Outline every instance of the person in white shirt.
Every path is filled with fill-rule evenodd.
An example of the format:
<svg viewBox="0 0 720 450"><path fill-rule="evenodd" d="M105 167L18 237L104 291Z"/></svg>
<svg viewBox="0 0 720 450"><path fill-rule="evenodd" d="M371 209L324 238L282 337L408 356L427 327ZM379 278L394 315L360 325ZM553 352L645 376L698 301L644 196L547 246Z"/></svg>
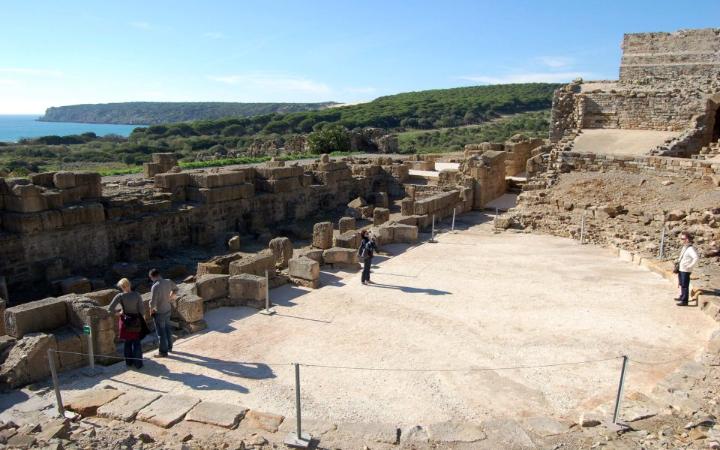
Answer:
<svg viewBox="0 0 720 450"><path fill-rule="evenodd" d="M678 270L678 286L680 290L680 296L676 298L678 306L688 306L689 294L690 275L693 269L697 264L699 257L696 250L692 245L693 239L691 234L687 232L681 232L679 238L683 245L679 256L676 262Z"/></svg>

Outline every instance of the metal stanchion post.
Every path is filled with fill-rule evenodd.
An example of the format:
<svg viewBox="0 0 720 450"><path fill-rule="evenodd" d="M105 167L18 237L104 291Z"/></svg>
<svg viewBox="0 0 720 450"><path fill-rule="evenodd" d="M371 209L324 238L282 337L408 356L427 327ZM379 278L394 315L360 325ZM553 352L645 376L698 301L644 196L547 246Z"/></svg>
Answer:
<svg viewBox="0 0 720 450"><path fill-rule="evenodd" d="M58 415L61 417L65 416L64 406L62 401L57 372L55 361L55 355L52 349L47 349L47 355L53 383L56 399Z"/></svg>
<svg viewBox="0 0 720 450"><path fill-rule="evenodd" d="M581 220L580 240L580 244L582 245L584 244L585 226L585 214L583 213Z"/></svg>
<svg viewBox="0 0 720 450"><path fill-rule="evenodd" d="M88 342L88 368L82 372L87 376L95 376L102 371L95 367L94 352L94 338L92 329L92 325L83 325L83 333L87 336Z"/></svg>
<svg viewBox="0 0 720 450"><path fill-rule="evenodd" d="M435 215L433 214L432 218L432 222L431 235L430 242L435 242Z"/></svg>
<svg viewBox="0 0 720 450"><path fill-rule="evenodd" d="M456 208L456 206L453 210L452 223L451 227L451 231L454 232L455 226Z"/></svg>
<svg viewBox="0 0 720 450"><path fill-rule="evenodd" d="M306 433L302 433L301 424L302 426L301 413L300 375L300 364L294 362L295 376L296 411L296 432L289 433L284 442L287 445L292 447L305 448L309 447L312 437Z"/></svg>
<svg viewBox="0 0 720 450"><path fill-rule="evenodd" d="M265 272L266 283L265 288L265 309L261 311L261 314L267 315L271 315L275 314L274 308L272 310L269 295L269 273L267 269Z"/></svg>
<svg viewBox="0 0 720 450"><path fill-rule="evenodd" d="M662 225L662 226L660 242L659 251L659 259L664 259L664 251L665 239L665 235L666 229L664 221Z"/></svg>
<svg viewBox="0 0 720 450"><path fill-rule="evenodd" d="M613 417L613 424L617 424L618 418L620 412L621 402L623 394L625 377L626 377L627 369L628 357L624 355L623 360L620 379L618 388L614 410Z"/></svg>

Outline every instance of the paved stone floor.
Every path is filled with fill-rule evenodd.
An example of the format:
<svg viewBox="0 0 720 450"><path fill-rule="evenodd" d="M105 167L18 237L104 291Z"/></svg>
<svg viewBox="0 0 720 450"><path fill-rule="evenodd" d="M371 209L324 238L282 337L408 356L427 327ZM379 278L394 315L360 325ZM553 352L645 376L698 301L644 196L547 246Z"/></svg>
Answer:
<svg viewBox="0 0 720 450"><path fill-rule="evenodd" d="M270 292L278 314L268 317L248 308L224 308L207 312L208 330L177 342L172 358L148 361L142 371L127 371L122 363L106 368L103 376L92 379L75 372L61 375L65 395L96 385L111 384L125 391L139 389L162 394L187 394L208 401L219 401L294 417L293 363L373 369L301 367L303 414L306 419L407 424L481 420L490 417L522 417L548 415L573 417L613 399L619 375L620 360L536 368L507 369L519 366L537 366L611 358L625 354L638 361L674 361L657 367L631 364L625 393L649 392L655 383L703 346L715 324L696 308L677 308L671 299L676 293L670 283L643 268L616 259L609 251L562 238L512 233L493 234L488 224L470 225L468 219L486 216L474 214L458 218L462 232L441 234L435 243L423 243L413 247L394 245L384 249L394 257L377 256L371 286L361 285L359 272L323 272L323 287L315 291L285 285Z"/></svg>
<svg viewBox="0 0 720 450"><path fill-rule="evenodd" d="M664 143L666 139L677 137L681 133L677 132L672 132L649 130L594 129L583 129L581 134L574 141L574 151L604 154L638 156L649 154L650 150Z"/></svg>

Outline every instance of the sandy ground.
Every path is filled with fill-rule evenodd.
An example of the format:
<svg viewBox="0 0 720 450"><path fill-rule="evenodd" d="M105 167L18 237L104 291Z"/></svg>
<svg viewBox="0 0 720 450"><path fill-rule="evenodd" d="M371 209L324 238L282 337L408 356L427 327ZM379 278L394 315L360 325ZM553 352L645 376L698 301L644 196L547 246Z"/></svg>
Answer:
<svg viewBox="0 0 720 450"><path fill-rule="evenodd" d="M293 363L364 368L375 370L302 366L303 417L341 422L355 421L406 424L479 420L492 416L573 415L613 399L620 371L620 360L527 369L505 369L509 367L545 365L612 358L624 354L641 361L674 361L660 366L631 365L626 392L649 392L655 383L703 346L716 324L694 308L677 308L671 300L676 291L666 280L638 266L619 261L607 251L562 238L513 233L493 234L487 224L471 226L456 234L440 234L437 243L424 243L412 248L396 245L383 249L395 257L377 257L372 286L362 286L359 273L323 272L323 288L313 291L285 285L270 292L278 314L269 317L247 308L223 308L206 313L209 329L178 342L172 358L148 361L143 371L126 371L122 363L105 369L104 377L88 378L76 373L61 374L64 393L108 383L125 390L139 388L159 392L185 393L205 399L237 403L252 408L293 416ZM468 215L457 220L462 227Z"/></svg>
<svg viewBox="0 0 720 450"><path fill-rule="evenodd" d="M581 134L574 140L574 151L581 152L588 152L601 154L624 155L643 155L648 154L650 150L664 143L666 139L673 138L679 135L679 132L672 132L648 130L593 129L583 129Z"/></svg>

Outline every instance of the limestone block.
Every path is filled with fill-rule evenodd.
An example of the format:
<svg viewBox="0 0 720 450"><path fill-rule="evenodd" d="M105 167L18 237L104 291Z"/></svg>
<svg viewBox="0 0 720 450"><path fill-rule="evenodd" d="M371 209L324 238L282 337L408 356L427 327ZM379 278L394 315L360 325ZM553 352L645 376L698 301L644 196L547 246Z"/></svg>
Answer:
<svg viewBox="0 0 720 450"><path fill-rule="evenodd" d="M349 231L356 229L356 222L355 218L351 217L340 217L338 224L338 228L341 235Z"/></svg>
<svg viewBox="0 0 720 450"><path fill-rule="evenodd" d="M228 293L228 281L229 275L221 274L206 274L198 278L196 285L197 293L203 300L207 301L219 298L227 297Z"/></svg>
<svg viewBox="0 0 720 450"><path fill-rule="evenodd" d="M352 230L334 237L334 247L338 247L356 249L358 248L360 240L359 234L356 230Z"/></svg>
<svg viewBox="0 0 720 450"><path fill-rule="evenodd" d="M31 183L38 186L42 186L48 188L54 188L54 183L53 179L55 172L44 172L42 173L31 174L29 177ZM0 189L0 193L2 193L2 189Z"/></svg>
<svg viewBox="0 0 720 450"><path fill-rule="evenodd" d="M191 323L197 322L203 320L204 314L204 299L198 295L188 294L177 298L175 302L175 307L172 313L172 317L181 320L182 322Z"/></svg>
<svg viewBox="0 0 720 450"><path fill-rule="evenodd" d="M76 187L64 189L60 191L62 198L63 205L68 204L77 203L81 201L86 195L87 191L87 186L76 186Z"/></svg>
<svg viewBox="0 0 720 450"><path fill-rule="evenodd" d="M163 153L153 153L151 157L152 158L152 162L158 164L162 167L163 171L168 171L173 167L177 165L177 159L174 153L165 152Z"/></svg>
<svg viewBox="0 0 720 450"><path fill-rule="evenodd" d="M123 392L116 389L89 389L74 395L64 402L65 408L79 414L83 417L90 417L96 415L99 408L113 401L124 394Z"/></svg>
<svg viewBox="0 0 720 450"><path fill-rule="evenodd" d="M30 383L42 380L50 375L47 353L49 349L56 350L56 342L53 336L45 333L29 333L15 343L10 350L7 357L0 368L0 385L5 384L12 388L17 388Z"/></svg>
<svg viewBox="0 0 720 450"><path fill-rule="evenodd" d="M319 288L320 264L316 261L306 257L292 258L289 263L289 274L291 281L304 286L314 288Z"/></svg>
<svg viewBox="0 0 720 450"><path fill-rule="evenodd" d="M99 173L91 172L85 172L81 173L76 173L75 176L77 186L85 186L85 198L97 198L102 196L102 190L101 177Z"/></svg>
<svg viewBox="0 0 720 450"><path fill-rule="evenodd" d="M41 194L45 201L49 209L61 209L64 205L62 193L59 191L46 191Z"/></svg>
<svg viewBox="0 0 720 450"><path fill-rule="evenodd" d="M358 209L358 213L360 214L360 217L367 219L373 219L374 207L375 206L366 206Z"/></svg>
<svg viewBox="0 0 720 450"><path fill-rule="evenodd" d="M162 170L160 164L151 162L143 163L143 174L144 178L154 178L156 174L162 173Z"/></svg>
<svg viewBox="0 0 720 450"><path fill-rule="evenodd" d="M418 227L413 225L399 224L392 224L393 232L393 242L398 243L413 243L417 241L418 237Z"/></svg>
<svg viewBox="0 0 720 450"><path fill-rule="evenodd" d="M410 198L406 198L401 200L401 215L406 216L410 216L414 214L414 201Z"/></svg>
<svg viewBox="0 0 720 450"><path fill-rule="evenodd" d="M275 274L275 257L271 254L258 254L253 257L245 258L231 262L229 266L229 274L231 275L250 274L264 277L267 270L271 276Z"/></svg>
<svg viewBox="0 0 720 450"><path fill-rule="evenodd" d="M255 192L254 185L249 183L213 188L187 188L187 197L190 201L210 204L252 198Z"/></svg>
<svg viewBox="0 0 720 450"><path fill-rule="evenodd" d="M4 201L5 205L5 209L11 212L28 213L42 211L47 209L47 199L41 195L43 193L42 189L34 185L15 185L12 189L12 195L6 195Z"/></svg>
<svg viewBox="0 0 720 450"><path fill-rule="evenodd" d="M229 186L247 183L248 181L252 181L249 177L247 172L241 171L227 171L229 172L209 173L205 172L191 173L191 185L194 186L204 188L213 188Z"/></svg>
<svg viewBox="0 0 720 450"><path fill-rule="evenodd" d="M324 263L328 264L349 265L358 264L357 249L352 249L336 247L333 247L328 249L323 252L323 259Z"/></svg>
<svg viewBox="0 0 720 450"><path fill-rule="evenodd" d="M65 326L68 322L68 313L66 304L62 299L54 298L46 298L46 299L30 302L5 309L5 324L7 334L16 338L22 338L25 334L42 331L50 331Z"/></svg>
<svg viewBox="0 0 720 450"><path fill-rule="evenodd" d="M60 292L62 295L69 294L82 294L87 293L92 291L92 286L89 279L85 277L79 276L74 276L62 280L59 282Z"/></svg>
<svg viewBox="0 0 720 450"><path fill-rule="evenodd" d="M114 355L117 350L114 342L117 332L117 322L114 314L109 313L107 309L98 305L93 301L83 296L74 294L70 294L58 298L58 300L64 300L67 307L68 315L68 321L73 327L81 329L84 325L88 325L92 326L94 351L98 354Z"/></svg>
<svg viewBox="0 0 720 450"><path fill-rule="evenodd" d="M218 264L214 262L200 262L197 266L196 276L198 279L204 275L209 274L223 274L223 267Z"/></svg>
<svg viewBox="0 0 720 450"><path fill-rule="evenodd" d="M105 222L105 214L103 205L99 203L85 203L83 204L66 207L61 210L62 218L62 223L64 227L74 226L84 224L93 224Z"/></svg>
<svg viewBox="0 0 720 450"><path fill-rule="evenodd" d="M232 236L228 241L228 248L232 251L239 251L241 246L241 241L239 236Z"/></svg>
<svg viewBox="0 0 720 450"><path fill-rule="evenodd" d="M120 293L119 289L111 288L96 291L84 294L85 297L95 302L100 306L105 306L109 305L114 297Z"/></svg>
<svg viewBox="0 0 720 450"><path fill-rule="evenodd" d="M377 192L373 194L374 200L374 205L375 205L377 209L378 207L383 208L388 208L389 204L388 194L385 192Z"/></svg>
<svg viewBox="0 0 720 450"><path fill-rule="evenodd" d="M243 274L231 276L229 279L229 299L243 301L264 302L265 300L267 280L264 276L260 276L244 273Z"/></svg>
<svg viewBox="0 0 720 450"><path fill-rule="evenodd" d="M241 426L247 426L247 428L264 430L271 433L277 432L284 419L284 416L253 410L249 410L246 414Z"/></svg>
<svg viewBox="0 0 720 450"><path fill-rule="evenodd" d="M286 268L290 259L293 257L293 251L294 251L292 243L288 237L279 237L272 239L269 243L269 247L274 256L276 266L282 268Z"/></svg>
<svg viewBox="0 0 720 450"><path fill-rule="evenodd" d="M177 423L184 417L187 412L200 402L200 400L191 396L167 394L158 399L139 411L136 416L137 420L147 422L164 428L168 428Z"/></svg>
<svg viewBox="0 0 720 450"><path fill-rule="evenodd" d="M132 421L140 410L159 398L161 395L153 392L139 391L131 391L101 406L97 410L97 415L101 417L128 422Z"/></svg>
<svg viewBox="0 0 720 450"><path fill-rule="evenodd" d="M347 204L348 208L357 209L367 206L367 202L361 197L357 197L349 203Z"/></svg>
<svg viewBox="0 0 720 450"><path fill-rule="evenodd" d="M218 426L226 428L234 428L245 415L248 409L242 406L234 404L213 402L209 401L203 401L195 406L192 410L189 411L185 419L186 421L196 422Z"/></svg>
<svg viewBox="0 0 720 450"><path fill-rule="evenodd" d="M375 207L373 214L373 224L377 226L383 224L389 220L390 213L387 208L379 208Z"/></svg>
<svg viewBox="0 0 720 450"><path fill-rule="evenodd" d="M285 193L292 192L300 188L301 182L299 177L294 178L272 179L265 180L263 179L256 179L256 187L258 191L273 193Z"/></svg>
<svg viewBox="0 0 720 450"><path fill-rule="evenodd" d="M188 186L190 179L189 174L185 173L161 173L154 176L155 187L165 190L171 191L178 187Z"/></svg>
<svg viewBox="0 0 720 450"><path fill-rule="evenodd" d="M74 173L61 171L62 172L56 172L53 176L53 183L56 188L61 189L67 189L72 188L76 186L76 178Z"/></svg>
<svg viewBox="0 0 720 450"><path fill-rule="evenodd" d="M59 364L59 370L67 370L83 366L87 362L87 358L77 353L85 353L87 349L86 342L76 330L70 327L64 327L52 333L55 339L58 352L70 352L68 353L58 353L57 356Z"/></svg>
<svg viewBox="0 0 720 450"><path fill-rule="evenodd" d="M313 237L312 246L317 248L324 249L328 249L332 247L333 235L333 227L331 222L323 222L319 223L316 223L313 228Z"/></svg>
<svg viewBox="0 0 720 450"><path fill-rule="evenodd" d="M287 178L298 178L303 175L304 170L301 166L278 167L264 167L260 166L255 168L257 177L263 179L275 179L277 180Z"/></svg>
<svg viewBox="0 0 720 450"><path fill-rule="evenodd" d="M323 254L323 250L319 249L309 249L305 251L304 252L301 256L303 256L318 262L319 264L323 264L323 260L322 256Z"/></svg>

